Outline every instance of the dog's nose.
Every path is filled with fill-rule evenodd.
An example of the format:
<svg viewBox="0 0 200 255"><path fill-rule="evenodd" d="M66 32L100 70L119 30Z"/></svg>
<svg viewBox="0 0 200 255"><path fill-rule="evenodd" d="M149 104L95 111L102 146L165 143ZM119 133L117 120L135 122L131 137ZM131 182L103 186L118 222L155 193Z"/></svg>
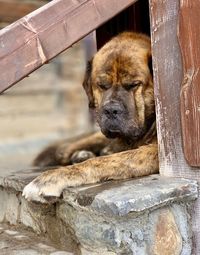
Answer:
<svg viewBox="0 0 200 255"><path fill-rule="evenodd" d="M121 114L122 114L123 111L122 110L121 106L117 104L110 104L105 106L104 105L103 113L109 118L115 118Z"/></svg>

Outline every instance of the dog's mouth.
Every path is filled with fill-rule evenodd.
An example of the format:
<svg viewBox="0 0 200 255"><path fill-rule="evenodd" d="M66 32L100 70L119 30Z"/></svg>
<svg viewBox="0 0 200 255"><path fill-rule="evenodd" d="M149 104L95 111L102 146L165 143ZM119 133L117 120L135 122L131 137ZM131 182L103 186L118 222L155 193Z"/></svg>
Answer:
<svg viewBox="0 0 200 255"><path fill-rule="evenodd" d="M124 140L129 143L131 142L131 143L139 139L144 133L144 132L143 128L138 128L131 126L128 127L122 123L121 122L121 127L120 125L116 125L106 122L108 123L100 123L99 122L102 133L108 138L114 139L115 138L120 138Z"/></svg>
<svg viewBox="0 0 200 255"><path fill-rule="evenodd" d="M110 130L101 129L103 134L108 138L114 138L121 137L121 135L122 135L120 130L116 129L108 129Z"/></svg>
<svg viewBox="0 0 200 255"><path fill-rule="evenodd" d="M101 122L100 120L99 125L103 134L108 138L114 138L121 137L122 135L122 131L120 126L114 121L113 122L108 120L103 119L103 121L101 118Z"/></svg>
<svg viewBox="0 0 200 255"><path fill-rule="evenodd" d="M125 141L132 142L130 143L134 142L140 138L143 134L143 128L138 125L133 121L132 120L128 114L129 113L124 114L120 114L112 118L109 116L100 112L97 116L98 116L97 121L100 127L103 134L108 138L114 139L115 138L119 138Z"/></svg>

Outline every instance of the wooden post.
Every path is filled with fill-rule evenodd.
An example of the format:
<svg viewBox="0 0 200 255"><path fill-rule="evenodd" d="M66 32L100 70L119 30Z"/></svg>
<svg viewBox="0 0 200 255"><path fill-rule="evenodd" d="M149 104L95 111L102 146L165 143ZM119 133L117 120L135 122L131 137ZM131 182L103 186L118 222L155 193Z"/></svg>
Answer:
<svg viewBox="0 0 200 255"><path fill-rule="evenodd" d="M157 118L157 127L159 147L160 171L160 175L169 176L183 177L200 181L200 170L189 166L186 161L184 156L182 144L181 124L180 101L181 84L183 79L183 75L182 58L177 36L178 20L180 7L179 4L180 0L159 0L149 0L150 5L151 25L152 46L153 56L153 66L154 76L155 94ZM198 199L195 204L192 217L193 238L193 250L192 254L196 255L200 254L200 199Z"/></svg>
<svg viewBox="0 0 200 255"><path fill-rule="evenodd" d="M184 72L183 77L181 95L181 119L182 123L183 139L184 153L188 163L193 166L200 166L200 44L199 46L200 38L200 25L199 27L200 19L199 15L200 5L200 0L194 0L190 1L180 0L180 9L179 16L180 14L179 25L179 40L181 48L183 59Z"/></svg>

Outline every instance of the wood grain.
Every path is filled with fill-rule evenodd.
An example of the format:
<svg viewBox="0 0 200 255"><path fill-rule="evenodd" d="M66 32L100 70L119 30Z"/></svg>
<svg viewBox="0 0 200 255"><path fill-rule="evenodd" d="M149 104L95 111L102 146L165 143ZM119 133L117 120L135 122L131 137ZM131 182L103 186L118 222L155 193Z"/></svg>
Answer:
<svg viewBox="0 0 200 255"><path fill-rule="evenodd" d="M193 167L190 167L186 161L184 156L182 142L181 126L180 101L181 85L183 77L182 59L177 34L179 11L179 0L159 0L150 0L151 30L152 41L153 63L155 94L157 121L157 127L159 147L160 174L165 176L180 177L191 179L195 179L200 181L200 171ZM193 249L192 254L196 255L200 253L200 199L198 199L195 204L192 219L193 241Z"/></svg>
<svg viewBox="0 0 200 255"><path fill-rule="evenodd" d="M0 22L5 22L9 23L13 22L40 7L46 3L48 2L43 0L32 1L24 2L26 1L8 0L0 0Z"/></svg>
<svg viewBox="0 0 200 255"><path fill-rule="evenodd" d="M0 31L0 70L1 76L0 89L0 93L2 92L38 68L43 65L77 41L89 33L127 7L137 1L135 0L125 0L121 1L115 0L67 0L54 0L28 15Z"/></svg>
<svg viewBox="0 0 200 255"><path fill-rule="evenodd" d="M200 25L199 27L200 19L199 14L200 6L200 2L197 0L190 1L184 0L180 0L179 25L179 40L181 48L183 63L183 77L181 93L181 115L182 125L183 139L184 151L186 159L190 165L195 166L200 166L200 99L200 47L199 43L200 39Z"/></svg>

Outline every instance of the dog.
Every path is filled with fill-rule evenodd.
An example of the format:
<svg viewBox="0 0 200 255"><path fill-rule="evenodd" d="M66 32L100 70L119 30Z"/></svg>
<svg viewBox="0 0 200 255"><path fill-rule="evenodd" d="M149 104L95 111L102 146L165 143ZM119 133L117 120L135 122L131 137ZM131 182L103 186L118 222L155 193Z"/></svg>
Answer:
<svg viewBox="0 0 200 255"><path fill-rule="evenodd" d="M41 174L24 188L23 195L26 199L40 202L47 203L53 198L58 198L66 187L72 187L86 184L90 184L110 180L122 180L130 178L140 177L157 173L159 169L154 97L152 72L151 69L151 49L150 38L145 35L132 32L123 32L110 40L99 50L88 64L83 84L83 87L87 95L89 103L89 107L100 127L101 131L79 139L77 141L57 143L49 147L38 156L35 161L35 165L63 165Z"/></svg>

